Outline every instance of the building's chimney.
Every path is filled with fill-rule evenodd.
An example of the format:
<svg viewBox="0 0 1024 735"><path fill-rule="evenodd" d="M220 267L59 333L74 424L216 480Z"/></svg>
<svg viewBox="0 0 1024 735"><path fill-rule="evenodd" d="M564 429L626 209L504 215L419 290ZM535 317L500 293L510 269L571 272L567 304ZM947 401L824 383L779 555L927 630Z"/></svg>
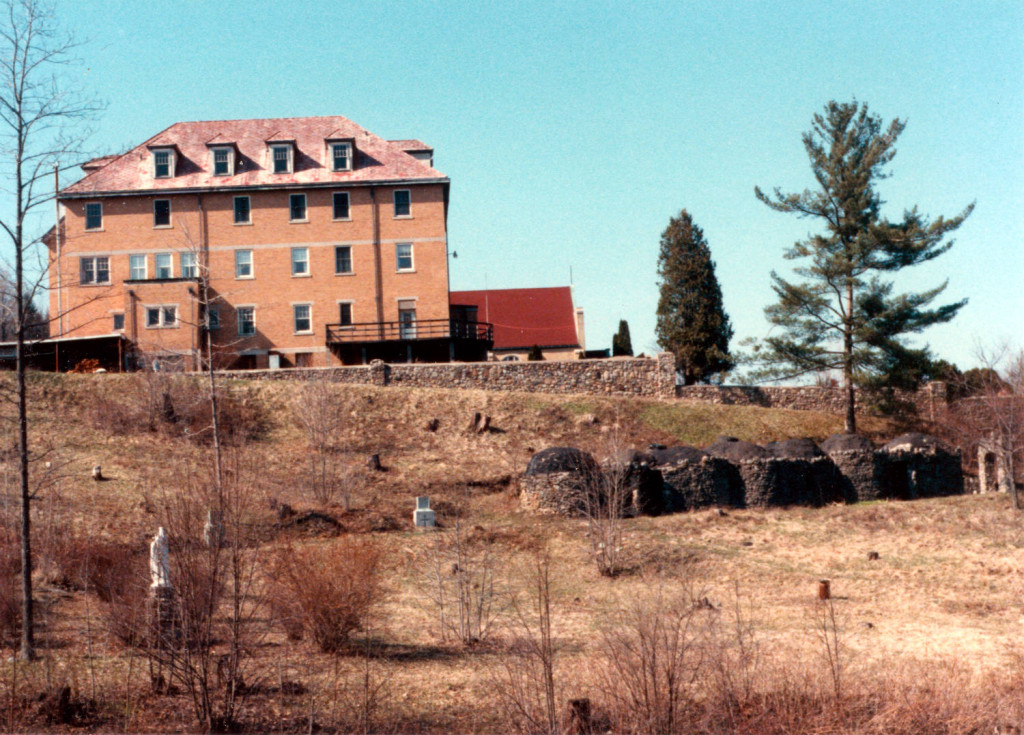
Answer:
<svg viewBox="0 0 1024 735"><path fill-rule="evenodd" d="M576 329L579 345L582 350L586 351L584 320L584 312L582 307L575 307L575 313Z"/></svg>

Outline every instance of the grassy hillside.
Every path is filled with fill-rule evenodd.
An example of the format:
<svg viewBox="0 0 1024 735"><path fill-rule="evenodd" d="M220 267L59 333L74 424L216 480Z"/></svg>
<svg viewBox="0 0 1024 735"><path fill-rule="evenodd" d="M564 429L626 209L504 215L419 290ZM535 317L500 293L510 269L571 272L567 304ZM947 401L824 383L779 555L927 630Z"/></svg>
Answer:
<svg viewBox="0 0 1024 735"><path fill-rule="evenodd" d="M225 451L225 482L244 498L252 541L244 556L256 575L251 599L262 599L244 664L247 685L236 727L293 731L379 729L428 732L534 730L513 705L536 707L537 661L525 641L538 641L534 606L539 558L549 564L553 675L560 718L569 699L589 698L598 728L650 730L630 696L629 642L646 638L664 655L668 640L646 622L674 620L685 628L679 652L687 714L673 725L680 731L988 732L1021 722L1024 685L1019 628L1022 570L1021 522L1001 495L794 509L708 511L622 521L619 547L627 572L609 579L596 571L587 521L530 516L517 511L517 479L532 452L549 446L576 445L601 457L617 448L676 443L706 444L722 433L761 443L797 435L821 439L842 429L839 415L649 400L337 386L321 394L302 384L239 382L230 385L221 406L235 431ZM78 725L108 730L178 731L194 727L190 698L184 692L154 693L145 657L110 634L112 601L76 582L73 561L99 542L141 552L157 527L180 518L181 499L200 499L210 486L211 452L198 383L141 375L38 376L32 382L34 477L41 485L36 508L45 659L36 665L0 667L0 699L11 703L3 729L63 729L33 697L47 687L68 682L81 709ZM324 550L324 568L344 577L344 539L368 539L381 558L380 592L368 623L341 653L322 653L312 640L291 640L273 605L272 562ZM487 635L468 645L443 634L436 596L454 580L481 573L469 597L490 589ZM326 452L345 490L325 504L310 492L310 448L299 417L324 408L339 418ZM419 534L410 527L414 497L426 494L438 511L441 531ZM6 449L5 529L15 528L12 454ZM816 601L818 579L829 578L835 598L830 607ZM490 415L492 432L466 431L474 412ZM132 556L123 573L145 577L145 556ZM379 454L385 472L367 469L368 455ZM94 464L102 464L105 482L90 479ZM882 437L886 425L868 421L867 428Z"/></svg>

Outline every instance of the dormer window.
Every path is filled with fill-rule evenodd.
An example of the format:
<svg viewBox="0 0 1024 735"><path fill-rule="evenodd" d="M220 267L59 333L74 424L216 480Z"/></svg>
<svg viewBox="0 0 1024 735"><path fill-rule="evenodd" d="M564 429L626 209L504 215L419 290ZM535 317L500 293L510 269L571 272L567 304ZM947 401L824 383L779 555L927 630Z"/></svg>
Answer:
<svg viewBox="0 0 1024 735"><path fill-rule="evenodd" d="M348 171L352 170L352 144L348 142L335 142L330 144L330 149L332 170L337 172L342 171Z"/></svg>
<svg viewBox="0 0 1024 735"><path fill-rule="evenodd" d="M211 149L213 161L213 176L230 176L234 175L235 159L233 147L215 147Z"/></svg>
<svg viewBox="0 0 1024 735"><path fill-rule="evenodd" d="M174 176L175 166L175 151L169 147L162 149L153 149L154 178L170 178Z"/></svg>
<svg viewBox="0 0 1024 735"><path fill-rule="evenodd" d="M273 173L278 174L284 174L293 172L293 146L290 144L274 144L270 146L272 166Z"/></svg>

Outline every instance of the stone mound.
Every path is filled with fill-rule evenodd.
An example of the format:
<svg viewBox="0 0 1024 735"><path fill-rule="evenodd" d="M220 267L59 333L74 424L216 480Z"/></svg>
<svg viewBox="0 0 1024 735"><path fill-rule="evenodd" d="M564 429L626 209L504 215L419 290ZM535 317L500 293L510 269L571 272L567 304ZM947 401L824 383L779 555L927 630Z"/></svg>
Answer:
<svg viewBox="0 0 1024 735"><path fill-rule="evenodd" d="M704 451L690 446L680 445L657 450L652 451L654 466L673 466L688 463L698 463L704 458L708 456Z"/></svg>
<svg viewBox="0 0 1024 735"><path fill-rule="evenodd" d="M763 447L773 457L783 459L812 459L825 456L823 452L814 441L809 438L793 438L782 441L770 442Z"/></svg>
<svg viewBox="0 0 1024 735"><path fill-rule="evenodd" d="M826 439L820 446L826 453L831 454L838 452L870 452L874 451L874 446L871 441L862 435L854 434L834 434Z"/></svg>
<svg viewBox="0 0 1024 735"><path fill-rule="evenodd" d="M537 452L530 460L520 486L520 506L524 509L538 512L577 516L586 514L588 507L599 501L606 483L599 467L591 455L578 449L569 447L554 447Z"/></svg>
<svg viewBox="0 0 1024 735"><path fill-rule="evenodd" d="M591 455L578 449L570 447L552 447L538 452L531 457L525 472L526 476L540 475L564 472L578 473L595 472L599 469L597 464Z"/></svg>
<svg viewBox="0 0 1024 735"><path fill-rule="evenodd" d="M711 456L729 460L734 462L745 460L766 458L770 455L764 448L758 445L732 437L724 436L719 436L714 443L705 448L705 452Z"/></svg>

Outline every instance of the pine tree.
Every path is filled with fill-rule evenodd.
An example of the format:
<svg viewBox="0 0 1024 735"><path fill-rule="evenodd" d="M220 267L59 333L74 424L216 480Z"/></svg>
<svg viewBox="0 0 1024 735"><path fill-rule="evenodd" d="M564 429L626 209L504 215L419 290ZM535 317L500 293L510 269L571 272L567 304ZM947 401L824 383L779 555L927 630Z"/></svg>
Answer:
<svg viewBox="0 0 1024 735"><path fill-rule="evenodd" d="M660 295L657 313L656 333L659 345L675 355L677 372L681 372L685 385L709 381L713 376L730 370L734 364L729 355L729 344L733 331L723 307L721 291L708 245L701 230L683 209L677 217L673 217L661 238L658 271L660 282Z"/></svg>
<svg viewBox="0 0 1024 735"><path fill-rule="evenodd" d="M612 356L632 356L633 352L628 322L625 320L620 320L618 331L613 337L612 342Z"/></svg>
<svg viewBox="0 0 1024 735"><path fill-rule="evenodd" d="M926 349L911 349L905 344L904 335L920 332L929 325L951 321L967 300L926 309L947 284L921 293L898 294L884 276L937 257L953 246L943 238L958 228L973 209L973 203L952 220L940 217L931 223L914 208L892 223L880 215L882 202L873 184L888 176L884 168L896 154L894 146L905 125L898 118L884 128L881 119L864 104L829 102L813 119L812 128L802 138L819 190L786 195L776 188L771 196L755 188L756 197L773 209L819 220L824 231L796 244L786 252L787 259L805 259L795 271L803 282L790 282L772 272L773 289L780 300L764 310L769 321L781 330L758 348L758 356L768 368L761 373L771 377L788 377L841 369L846 397L846 432L856 431L854 386L873 388L894 386L897 379L921 375L930 355Z"/></svg>

